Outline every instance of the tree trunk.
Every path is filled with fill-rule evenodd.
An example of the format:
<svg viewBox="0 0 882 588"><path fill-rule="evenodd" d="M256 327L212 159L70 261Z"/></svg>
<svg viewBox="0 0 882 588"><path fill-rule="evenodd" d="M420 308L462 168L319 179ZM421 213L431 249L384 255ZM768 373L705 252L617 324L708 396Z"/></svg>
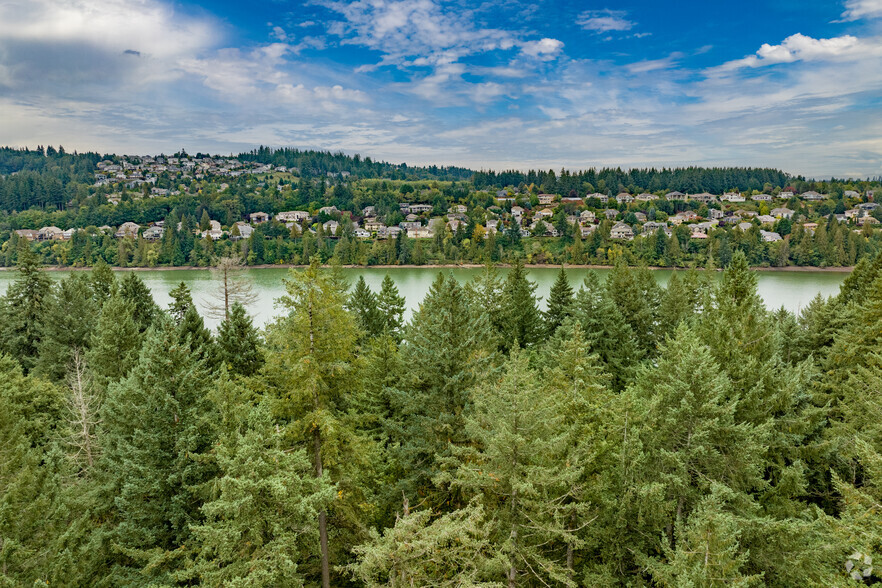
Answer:
<svg viewBox="0 0 882 588"><path fill-rule="evenodd" d="M322 583L322 588L330 588L330 574L328 541L327 518L326 510L322 509L319 513L318 521L319 527L321 557ZM313 431L314 457L316 477L321 478L323 474L322 455L321 451L322 447L321 432L316 425ZM310 361L312 361L315 352L314 347L314 320L312 304L312 299L310 296L309 310ZM313 380L313 397L315 409L319 410L320 400Z"/></svg>

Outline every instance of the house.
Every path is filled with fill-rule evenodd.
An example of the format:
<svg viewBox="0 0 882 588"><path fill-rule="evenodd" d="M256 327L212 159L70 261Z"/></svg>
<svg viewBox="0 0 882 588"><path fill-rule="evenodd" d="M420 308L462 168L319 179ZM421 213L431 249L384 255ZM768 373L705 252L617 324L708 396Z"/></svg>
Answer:
<svg viewBox="0 0 882 588"><path fill-rule="evenodd" d="M489 233L496 233L498 229L499 224L499 220L495 219L490 219L492 220L487 220L485 226L485 230Z"/></svg>
<svg viewBox="0 0 882 588"><path fill-rule="evenodd" d="M382 239L389 238L397 238L402 231L401 227L395 226L390 226L386 227L383 227L377 231L377 236Z"/></svg>
<svg viewBox="0 0 882 588"><path fill-rule="evenodd" d="M619 211L615 209L608 209L604 210L604 212L605 217L610 220L614 220L618 215Z"/></svg>
<svg viewBox="0 0 882 588"><path fill-rule="evenodd" d="M29 229L21 229L15 230L15 234L16 234L21 238L23 238L29 241L33 241L37 239L38 231Z"/></svg>
<svg viewBox="0 0 882 588"><path fill-rule="evenodd" d="M685 222L691 222L699 219L700 217L693 211L685 211L678 213L669 219L673 225L679 225Z"/></svg>
<svg viewBox="0 0 882 588"><path fill-rule="evenodd" d="M210 229L212 230L202 231L200 234L201 237L210 239L214 241L221 239L225 235L224 231L217 229Z"/></svg>
<svg viewBox="0 0 882 588"><path fill-rule="evenodd" d="M860 196L859 192L852 190L846 190L842 195L846 198L860 198Z"/></svg>
<svg viewBox="0 0 882 588"><path fill-rule="evenodd" d="M606 194L597 193L587 194L586 199L588 199L595 198L601 202L601 204L605 204L608 202L609 198Z"/></svg>
<svg viewBox="0 0 882 588"><path fill-rule="evenodd" d="M426 227L418 227L420 228L408 229L407 232L407 236L410 238L431 238L433 234L430 228Z"/></svg>
<svg viewBox="0 0 882 588"><path fill-rule="evenodd" d="M518 218L522 216L524 212L523 208L519 206L513 206L511 209L511 213L513 217L518 217Z"/></svg>
<svg viewBox="0 0 882 588"><path fill-rule="evenodd" d="M138 224L131 222L124 222L115 233L115 237L119 238L132 237L132 238L137 237L140 227Z"/></svg>
<svg viewBox="0 0 882 588"><path fill-rule="evenodd" d="M855 219L860 217L865 212L859 208L854 208L844 211L844 215L846 219Z"/></svg>
<svg viewBox="0 0 882 588"><path fill-rule="evenodd" d="M633 201L634 197L629 194L625 192L621 192L615 197L616 201L620 204L625 203L629 203Z"/></svg>
<svg viewBox="0 0 882 588"><path fill-rule="evenodd" d="M364 229L370 232L374 232L380 230L381 228L385 228L385 224L381 222L376 218L370 218L364 220Z"/></svg>
<svg viewBox="0 0 882 588"><path fill-rule="evenodd" d="M690 195L689 200L708 204L706 203L716 202L717 198L716 196L706 192Z"/></svg>
<svg viewBox="0 0 882 588"><path fill-rule="evenodd" d="M634 236L634 232L632 228L628 225L622 222L620 222L613 226L610 233L610 239L624 239L631 240Z"/></svg>
<svg viewBox="0 0 882 588"><path fill-rule="evenodd" d="M638 221L642 223L647 221L647 215L644 213L639 211L634 213L635 217Z"/></svg>
<svg viewBox="0 0 882 588"><path fill-rule="evenodd" d="M782 240L781 236L777 232L773 232L762 230L760 230L761 239L765 242L774 242Z"/></svg>
<svg viewBox="0 0 882 588"><path fill-rule="evenodd" d="M793 217L794 211L785 207L780 207L771 210L770 213L773 216L777 218L785 218L789 219Z"/></svg>
<svg viewBox="0 0 882 588"><path fill-rule="evenodd" d="M642 234L647 235L655 233L659 229L667 229L667 223L651 221L645 223L642 228Z"/></svg>
<svg viewBox="0 0 882 588"><path fill-rule="evenodd" d="M646 202L653 201L659 198L653 194L649 193L640 193L635 198L636 201Z"/></svg>
<svg viewBox="0 0 882 588"><path fill-rule="evenodd" d="M735 192L725 192L720 198L721 201L736 202L745 202L745 198L742 194Z"/></svg>
<svg viewBox="0 0 882 588"><path fill-rule="evenodd" d="M341 224L334 220L330 220L325 222L322 226L324 230L325 235L332 236L336 236L337 230Z"/></svg>
<svg viewBox="0 0 882 588"><path fill-rule="evenodd" d="M466 206L461 204L451 206L448 210L448 213L453 213L464 214L468 211Z"/></svg>
<svg viewBox="0 0 882 588"><path fill-rule="evenodd" d="M301 222L311 217L307 211L285 211L277 214L275 218L280 222Z"/></svg>
<svg viewBox="0 0 882 588"><path fill-rule="evenodd" d="M708 217L713 220L714 219L720 219L724 217L725 215L724 211L717 209L712 208L708 210Z"/></svg>
<svg viewBox="0 0 882 588"><path fill-rule="evenodd" d="M583 204L583 199L579 197L571 197L567 196L569 197L562 197L561 199L561 203L564 204L579 204L579 205Z"/></svg>
<svg viewBox="0 0 882 588"><path fill-rule="evenodd" d="M592 234L593 234L596 229L596 225L585 225L580 227L581 238L586 238Z"/></svg>
<svg viewBox="0 0 882 588"><path fill-rule="evenodd" d="M249 215L250 221L255 224L259 224L264 223L269 221L270 217L267 213L263 212L254 212Z"/></svg>
<svg viewBox="0 0 882 588"><path fill-rule="evenodd" d="M538 201L540 205L546 205L544 206L550 205L555 201L556 196L552 194L538 194Z"/></svg>
<svg viewBox="0 0 882 588"><path fill-rule="evenodd" d="M880 221L874 217L868 215L864 215L857 219L857 225L862 226L865 224L870 224L872 225L879 224Z"/></svg>
<svg viewBox="0 0 882 588"><path fill-rule="evenodd" d="M371 237L371 233L367 230L363 228L356 228L353 233L355 237L359 238L366 239Z"/></svg>
<svg viewBox="0 0 882 588"><path fill-rule="evenodd" d="M697 223L691 227L693 233L702 233L707 234L712 229L716 226L716 222L708 221L707 222Z"/></svg>
<svg viewBox="0 0 882 588"><path fill-rule="evenodd" d="M874 210L879 207L879 204L874 202L868 202L866 203L862 203L857 205L857 208L868 212Z"/></svg>
<svg viewBox="0 0 882 588"><path fill-rule="evenodd" d="M409 206L409 212L417 214L425 213L433 211L433 206L426 204L414 204Z"/></svg>
<svg viewBox="0 0 882 588"><path fill-rule="evenodd" d="M709 238L707 234L699 232L693 232L690 236L691 239L697 239L702 240L707 239Z"/></svg>
<svg viewBox="0 0 882 588"><path fill-rule="evenodd" d="M794 197L794 192L793 192L789 190L784 190L786 191L782 191L778 194L778 198L783 199L789 199L793 197Z"/></svg>
<svg viewBox="0 0 882 588"><path fill-rule="evenodd" d="M240 221L235 223L234 228L232 232L238 231L239 235L231 235L231 240L246 239L250 238L254 230L251 225L242 221Z"/></svg>
<svg viewBox="0 0 882 588"><path fill-rule="evenodd" d="M319 209L319 214L323 213L330 216L341 212L335 207L337 206L326 206L328 207L323 207Z"/></svg>
<svg viewBox="0 0 882 588"><path fill-rule="evenodd" d="M827 199L827 195L823 195L815 191L808 191L801 195L804 200L809 201L821 201Z"/></svg>
<svg viewBox="0 0 882 588"><path fill-rule="evenodd" d="M215 231L219 231L222 229L221 224L219 221L214 220L210 220L209 223L210 225L209 229Z"/></svg>
<svg viewBox="0 0 882 588"><path fill-rule="evenodd" d="M63 239L63 231L59 228L55 226L42 227L37 233L37 238L35 239L39 241L50 240L59 240Z"/></svg>
<svg viewBox="0 0 882 588"><path fill-rule="evenodd" d="M596 217L595 212L586 210L579 214L580 222L587 223L594 222Z"/></svg>
<svg viewBox="0 0 882 588"><path fill-rule="evenodd" d="M447 226L450 230L450 231L454 233L458 231L460 227L465 228L465 223L459 220L456 219L448 221Z"/></svg>
<svg viewBox="0 0 882 588"><path fill-rule="evenodd" d="M550 208L546 208L541 210L534 213L534 219L540 219L549 218L553 216L553 212Z"/></svg>
<svg viewBox="0 0 882 588"><path fill-rule="evenodd" d="M372 217L377 215L375 206L365 206L362 212L363 216L366 217Z"/></svg>
<svg viewBox="0 0 882 588"><path fill-rule="evenodd" d="M751 200L759 202L768 202L772 201L772 196L768 194L762 193L764 194L760 194L752 196L751 195Z"/></svg>
<svg viewBox="0 0 882 588"><path fill-rule="evenodd" d="M670 201L685 201L687 197L684 193L677 191L673 191L666 194L665 198Z"/></svg>
<svg viewBox="0 0 882 588"><path fill-rule="evenodd" d="M740 222L737 226L738 229L742 231L746 231L750 229L750 228L754 226L753 223L747 222Z"/></svg>
<svg viewBox="0 0 882 588"><path fill-rule="evenodd" d="M762 224L773 224L778 220L774 217L770 215L761 215L756 217L758 221Z"/></svg>
<svg viewBox="0 0 882 588"><path fill-rule="evenodd" d="M163 238L164 231L164 227L155 225L145 229L141 236L148 241L157 241Z"/></svg>

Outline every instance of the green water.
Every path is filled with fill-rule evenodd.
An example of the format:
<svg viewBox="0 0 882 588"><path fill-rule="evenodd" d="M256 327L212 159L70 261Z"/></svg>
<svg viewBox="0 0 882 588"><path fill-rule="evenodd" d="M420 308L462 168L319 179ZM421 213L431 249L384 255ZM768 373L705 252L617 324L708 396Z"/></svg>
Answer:
<svg viewBox="0 0 882 588"><path fill-rule="evenodd" d="M758 272L758 291L770 308L784 307L797 312L819 293L825 296L836 294L841 283L848 274L844 273L815 271L811 272ZM409 312L417 307L426 294L439 271L449 272L463 284L481 273L479 269L381 268L344 269L353 285L360 275L374 291L378 291L386 273L390 275L407 301ZM157 303L164 307L170 302L169 291L182 281L188 284L201 311L217 286L209 270L151 270L137 272L153 293ZM283 281L290 269L247 269L247 274L260 298L249 309L257 324L264 325L281 312L275 307L275 300L285 293ZM536 268L529 271L529 277L538 284L537 295L546 298L559 270L552 268ZM596 271L603 278L610 270L568 269L568 275L574 287L578 287L588 271ZM10 282L15 279L15 272L0 272L0 293L5 292ZM653 274L661 285L665 285L672 274L672 270L655 270ZM52 279L61 279L71 272L65 271L50 271ZM214 321L206 319L207 325L216 326ZM502 275L508 270L500 269Z"/></svg>

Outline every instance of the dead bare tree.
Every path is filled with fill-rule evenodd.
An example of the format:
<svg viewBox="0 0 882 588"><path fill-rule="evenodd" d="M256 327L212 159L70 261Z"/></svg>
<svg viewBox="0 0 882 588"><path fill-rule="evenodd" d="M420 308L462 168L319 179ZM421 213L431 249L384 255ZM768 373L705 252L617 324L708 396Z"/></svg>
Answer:
<svg viewBox="0 0 882 588"><path fill-rule="evenodd" d="M67 399L67 406L69 414L70 436L69 443L74 452L72 458L78 465L81 473L92 468L99 454L99 448L96 429L101 422L97 415L100 407L100 399L92 384L92 380L85 361L83 352L78 348L73 351L71 364L66 378L69 391Z"/></svg>
<svg viewBox="0 0 882 588"><path fill-rule="evenodd" d="M213 275L218 284L209 301L204 304L208 316L221 320L227 320L232 303L237 302L246 307L256 301L258 297L250 282L243 274L244 266L241 257L220 257L212 268Z"/></svg>

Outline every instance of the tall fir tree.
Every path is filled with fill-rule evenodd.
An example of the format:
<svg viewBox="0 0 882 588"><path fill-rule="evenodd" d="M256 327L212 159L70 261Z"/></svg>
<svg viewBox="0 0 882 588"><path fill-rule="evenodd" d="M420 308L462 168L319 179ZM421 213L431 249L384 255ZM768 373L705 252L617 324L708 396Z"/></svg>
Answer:
<svg viewBox="0 0 882 588"><path fill-rule="evenodd" d="M120 288L120 296L125 302L138 329L142 333L148 329L159 314L159 310L154 301L151 292L135 272L128 272L121 281Z"/></svg>
<svg viewBox="0 0 882 588"><path fill-rule="evenodd" d="M534 294L538 284L529 280L522 261L519 257L504 280L501 291L503 308L502 313L502 349L506 352L516 346L528 348L538 342L543 332L541 314L538 308L538 297Z"/></svg>
<svg viewBox="0 0 882 588"><path fill-rule="evenodd" d="M572 316L574 299L574 292L569 283L565 269L562 265L560 271L551 288L548 301L548 307L545 313L546 327L546 332L547 336L552 336L568 317Z"/></svg>
<svg viewBox="0 0 882 588"><path fill-rule="evenodd" d="M354 315L356 324L361 334L361 339L366 340L376 336L382 332L382 317L377 305L377 297L366 284L363 276L360 276L348 300L347 306Z"/></svg>
<svg viewBox="0 0 882 588"><path fill-rule="evenodd" d="M217 342L219 349L219 358L227 366L231 373L246 377L256 375L265 363L260 333L254 326L244 307L239 302L234 302L228 318L220 323L218 329Z"/></svg>
<svg viewBox="0 0 882 588"><path fill-rule="evenodd" d="M142 336L125 300L118 294L111 297L103 306L97 320L86 355L86 360L89 364L99 391L105 391L111 382L119 381L126 376L137 360L142 341Z"/></svg>
<svg viewBox="0 0 882 588"><path fill-rule="evenodd" d="M399 294L399 290L390 276L386 274L382 282L380 291L377 296L377 305L383 326L383 332L389 335L400 342L403 334L403 317L406 306L406 299Z"/></svg>
<svg viewBox="0 0 882 588"><path fill-rule="evenodd" d="M38 358L40 342L43 336L44 312L51 295L51 282L47 275L41 270L39 261L25 241L18 251L18 277L8 288L4 297L0 301L0 349L16 358L26 372L33 368Z"/></svg>
<svg viewBox="0 0 882 588"><path fill-rule="evenodd" d="M74 274L56 284L43 312L43 335L40 342L38 358L35 365L35 370L52 381L61 381L67 373L75 351L84 352L90 345L92 332L96 325L96 316L100 307L92 295L89 279L81 274Z"/></svg>

